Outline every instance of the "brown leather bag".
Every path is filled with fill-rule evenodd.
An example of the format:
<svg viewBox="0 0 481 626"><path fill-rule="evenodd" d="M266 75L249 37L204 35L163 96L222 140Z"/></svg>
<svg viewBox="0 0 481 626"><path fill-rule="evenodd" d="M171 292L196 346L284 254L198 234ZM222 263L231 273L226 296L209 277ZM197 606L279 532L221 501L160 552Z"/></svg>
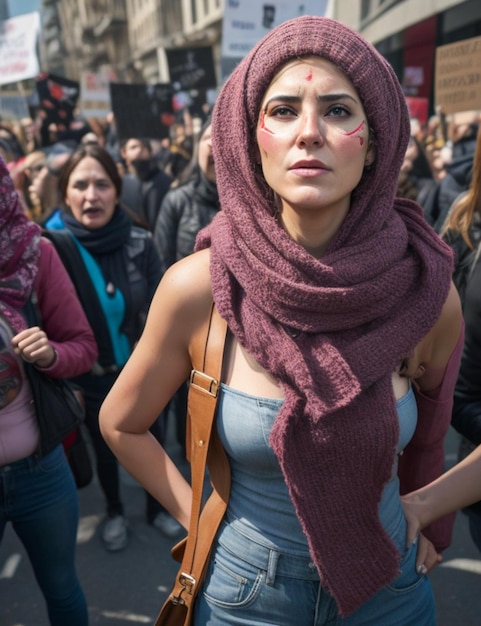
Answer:
<svg viewBox="0 0 481 626"><path fill-rule="evenodd" d="M227 330L227 326L213 304L210 317L201 330L192 340L190 350L193 367L190 378L188 397L187 424L187 455L191 465L192 487L192 506L188 536L173 548L172 556L181 563L172 589L155 622L155 626L188 626L192 623L194 601L205 575L214 538L226 510L230 491L230 470L227 458L214 426L215 414L220 387L223 353ZM202 507L202 498L206 465L208 467L212 493Z"/></svg>

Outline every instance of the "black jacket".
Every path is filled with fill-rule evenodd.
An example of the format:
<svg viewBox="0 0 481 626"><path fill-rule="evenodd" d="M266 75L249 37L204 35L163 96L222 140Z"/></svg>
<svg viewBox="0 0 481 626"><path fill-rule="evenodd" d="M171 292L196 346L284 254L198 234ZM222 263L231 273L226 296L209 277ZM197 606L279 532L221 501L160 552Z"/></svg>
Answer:
<svg viewBox="0 0 481 626"><path fill-rule="evenodd" d="M199 231L210 223L220 208L216 185L201 175L199 180L193 180L180 187L169 190L164 199L154 230L154 241L159 251L163 271L179 260L193 252L196 238Z"/></svg>
<svg viewBox="0 0 481 626"><path fill-rule="evenodd" d="M152 165L150 171L143 180L134 174L124 174L122 182L122 192L120 201L135 213L148 228L153 231L162 202L172 183L172 178L153 164Z"/></svg>
<svg viewBox="0 0 481 626"><path fill-rule="evenodd" d="M460 194L468 190L471 182L476 139L477 126L473 126L470 135L455 143L453 147L453 159L451 163L446 169L446 175L433 187L422 201L418 198L423 207L425 216L429 224L439 233L443 226L449 211L453 203Z"/></svg>
<svg viewBox="0 0 481 626"><path fill-rule="evenodd" d="M115 285L119 285L126 298L128 289L128 301L130 305L126 310L126 316L123 321L122 330L127 336L132 347L138 339L143 328L150 303L161 276L160 266L157 252L150 233L145 229L132 225L128 242L118 253L121 265L125 266L127 282L124 281L123 273L109 277ZM113 350L107 325L95 288L76 245L66 230L44 231L45 236L53 242L66 269L70 276L95 337L99 351L98 364L104 368L111 368L115 362Z"/></svg>

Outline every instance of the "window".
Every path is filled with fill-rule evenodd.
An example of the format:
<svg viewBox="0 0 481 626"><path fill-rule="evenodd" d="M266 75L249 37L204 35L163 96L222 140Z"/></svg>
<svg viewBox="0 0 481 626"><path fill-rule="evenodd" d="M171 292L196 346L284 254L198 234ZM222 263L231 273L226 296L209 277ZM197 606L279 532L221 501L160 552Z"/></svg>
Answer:
<svg viewBox="0 0 481 626"><path fill-rule="evenodd" d="M361 5L361 19L364 19L369 15L371 7L371 3L370 0L362 0Z"/></svg>

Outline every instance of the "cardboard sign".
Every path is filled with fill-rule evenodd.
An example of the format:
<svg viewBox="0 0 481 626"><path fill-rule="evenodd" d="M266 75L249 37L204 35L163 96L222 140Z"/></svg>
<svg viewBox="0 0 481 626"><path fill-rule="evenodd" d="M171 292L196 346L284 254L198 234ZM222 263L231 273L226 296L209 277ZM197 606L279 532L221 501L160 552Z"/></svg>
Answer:
<svg viewBox="0 0 481 626"><path fill-rule="evenodd" d="M435 105L440 107L444 115L464 111L481 109L481 36L438 47L436 51L435 86Z"/></svg>
<svg viewBox="0 0 481 626"><path fill-rule="evenodd" d="M110 93L112 109L115 119L119 139L138 138L151 138L161 139L169 136L169 128L175 121L172 100L173 93L171 84L142 84L110 83Z"/></svg>
<svg viewBox="0 0 481 626"><path fill-rule="evenodd" d="M68 129L73 117L73 113L76 106L80 91L80 87L78 82L50 74L45 73L37 76L36 88L39 99L39 105L44 114L45 124L55 123L60 131Z"/></svg>
<svg viewBox="0 0 481 626"><path fill-rule="evenodd" d="M170 77L174 91L184 91L192 89L206 89L215 88L217 85L212 47L208 46L206 47L171 49L166 51Z"/></svg>

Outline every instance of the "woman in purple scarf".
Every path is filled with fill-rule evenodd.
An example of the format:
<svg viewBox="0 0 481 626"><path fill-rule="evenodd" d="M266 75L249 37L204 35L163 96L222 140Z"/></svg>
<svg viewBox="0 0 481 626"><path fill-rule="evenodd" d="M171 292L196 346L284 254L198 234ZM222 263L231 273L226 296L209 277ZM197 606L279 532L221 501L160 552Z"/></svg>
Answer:
<svg viewBox="0 0 481 626"><path fill-rule="evenodd" d="M453 388L458 368L463 330L459 300L451 281L452 262L448 248L425 222L418 204L395 198L398 176L411 131L402 89L389 64L358 33L332 19L306 16L289 21L272 30L236 68L218 96L213 115L212 140L221 211L197 240L197 252L170 268L159 286L142 339L104 405L100 416L104 436L125 467L187 528L190 510L190 488L147 430L191 368L189 341L208 315L212 300L229 327L216 429L229 457L232 477L230 501L196 605L195 625L209 625L435 624L434 604L427 572L439 559L426 540L406 545L407 528L399 496L432 480L443 471L443 440L450 421ZM424 530L438 551L449 545L452 517Z"/></svg>

